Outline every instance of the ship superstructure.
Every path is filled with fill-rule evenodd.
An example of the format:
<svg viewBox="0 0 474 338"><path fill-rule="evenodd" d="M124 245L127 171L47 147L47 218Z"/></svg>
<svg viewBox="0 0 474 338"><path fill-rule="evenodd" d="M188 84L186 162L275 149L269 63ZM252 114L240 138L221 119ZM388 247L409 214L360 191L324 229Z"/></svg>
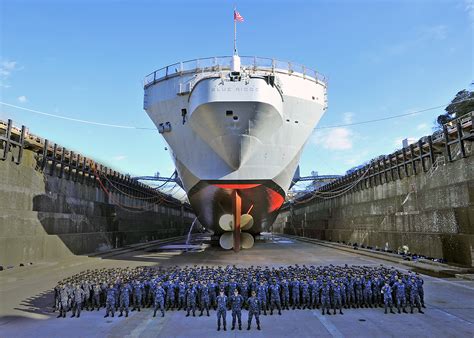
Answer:
<svg viewBox="0 0 474 338"><path fill-rule="evenodd" d="M144 108L170 147L175 165L184 188L200 222L220 236L221 247L229 248L233 246L251 247L254 243L251 234L257 234L270 227L284 201L299 161L302 149L327 107L326 80L318 72L297 64L267 58L234 56L214 57L177 63L160 69L148 75L145 79Z"/></svg>

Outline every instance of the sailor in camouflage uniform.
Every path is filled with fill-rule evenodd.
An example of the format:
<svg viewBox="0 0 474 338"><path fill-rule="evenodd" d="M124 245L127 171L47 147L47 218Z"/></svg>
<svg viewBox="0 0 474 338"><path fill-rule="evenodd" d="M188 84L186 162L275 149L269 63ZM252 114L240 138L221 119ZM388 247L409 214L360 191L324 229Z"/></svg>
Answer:
<svg viewBox="0 0 474 338"><path fill-rule="evenodd" d="M309 285L307 281L305 280L304 279L300 285L301 287L301 304L303 305L303 309L310 308L311 304L310 299Z"/></svg>
<svg viewBox="0 0 474 338"><path fill-rule="evenodd" d="M421 304L422 307L425 308L424 297L424 291L423 286L424 282L422 278L421 277L420 278L418 273L416 273L415 279Z"/></svg>
<svg viewBox="0 0 474 338"><path fill-rule="evenodd" d="M115 297L116 291L113 285L114 284L110 284L106 294L106 314L104 317L104 318L109 317L109 313L111 313L111 316L114 317L115 305Z"/></svg>
<svg viewBox="0 0 474 338"><path fill-rule="evenodd" d="M300 304L300 283L297 279L296 276L291 283L291 291L292 299L293 311L296 307L299 309L301 309Z"/></svg>
<svg viewBox="0 0 474 338"><path fill-rule="evenodd" d="M331 286L325 279L320 287L321 296L322 314L323 315L325 314L325 310L328 315L330 315L329 311L331 306L330 299L330 292Z"/></svg>
<svg viewBox="0 0 474 338"><path fill-rule="evenodd" d="M178 310L185 309L186 309L186 283L185 285L184 281L180 281L178 289Z"/></svg>
<svg viewBox="0 0 474 338"><path fill-rule="evenodd" d="M272 285L270 285L270 315L273 315L273 310L275 306L278 310L278 314L281 315L281 309L280 292L280 288L278 284L274 281Z"/></svg>
<svg viewBox="0 0 474 338"><path fill-rule="evenodd" d="M187 312L186 317L190 316L190 312L191 310L194 317L195 315L196 308L197 288L194 282L192 282L192 285L187 289L186 298L187 308Z"/></svg>
<svg viewBox="0 0 474 338"><path fill-rule="evenodd" d="M239 294L237 289L234 289L234 293L230 300L232 311L232 326L231 330L235 330L236 319L238 319L239 330L241 330L241 314L242 306L244 302L243 297Z"/></svg>
<svg viewBox="0 0 474 338"><path fill-rule="evenodd" d="M81 317L80 316L80 315L85 294L84 290L77 284L74 287L72 295L72 313L71 317L75 317L77 311L77 318Z"/></svg>
<svg viewBox="0 0 474 338"><path fill-rule="evenodd" d="M60 312L58 316L58 318L61 317L65 318L66 316L66 312L68 311L69 307L69 295L67 289L65 285L62 285L59 292L59 297L60 309L59 307Z"/></svg>
<svg viewBox="0 0 474 338"><path fill-rule="evenodd" d="M214 279L211 279L208 285L210 302L210 307L211 305L214 309L215 311L217 308L217 285L214 281Z"/></svg>
<svg viewBox="0 0 474 338"><path fill-rule="evenodd" d="M416 306L418 308L418 312L422 314L424 313L421 309L421 304L420 297L418 289L414 276L411 280L410 285L410 292L409 290L410 298L410 302L411 314L413 314L413 308Z"/></svg>
<svg viewBox="0 0 474 338"><path fill-rule="evenodd" d="M201 311L200 316L204 315L203 314L204 308L206 311L208 317L209 315L209 310L210 302L209 291L206 281L202 281L200 292L200 309Z"/></svg>
<svg viewBox="0 0 474 338"><path fill-rule="evenodd" d="M401 313L400 309L402 308L404 313L408 313L407 312L405 308L406 304L406 295L405 284L397 277L395 284L394 282L394 287L396 294L396 302L399 315Z"/></svg>
<svg viewBox="0 0 474 338"><path fill-rule="evenodd" d="M364 305L366 308L371 307L372 309L372 281L369 279L367 279L364 285L363 295Z"/></svg>
<svg viewBox="0 0 474 338"><path fill-rule="evenodd" d="M154 301L154 312L153 317L156 317L156 313L158 309L162 312L162 317L164 317L165 313L165 291L159 282L155 287L153 291L154 295L153 299Z"/></svg>
<svg viewBox="0 0 474 338"><path fill-rule="evenodd" d="M343 314L342 309L342 294L341 285L342 283L335 282L333 285L332 289L333 295L333 314L336 314L337 309L339 309L339 313L342 315Z"/></svg>
<svg viewBox="0 0 474 338"><path fill-rule="evenodd" d="M310 308L314 309L319 308L319 283L314 277L309 284L310 292Z"/></svg>
<svg viewBox="0 0 474 338"><path fill-rule="evenodd" d="M226 331L226 316L227 302L227 298L224 293L224 289L221 289L219 295L218 297L217 295L217 322L218 326L217 330L219 331L221 326L221 319L222 317L223 327L224 331Z"/></svg>
<svg viewBox="0 0 474 338"><path fill-rule="evenodd" d="M119 317L123 317L123 311L125 311L125 317L128 317L129 311L130 293L132 292L132 288L128 282L125 282L121 287L119 300L120 302L120 313Z"/></svg>
<svg viewBox="0 0 474 338"><path fill-rule="evenodd" d="M141 305L142 291L141 284L139 280L135 280L135 284L134 282L132 286L133 291L132 296L133 306L132 311L138 310L139 312L141 309Z"/></svg>
<svg viewBox="0 0 474 338"><path fill-rule="evenodd" d="M266 315L267 303L267 288L262 279L260 282L260 284L257 289L257 293L261 309L262 310L263 308L264 315Z"/></svg>
<svg viewBox="0 0 474 338"><path fill-rule="evenodd" d="M97 311L99 311L101 305L100 300L100 298L102 290L100 284L101 283L96 282L92 287L92 309L94 309L94 307L97 307Z"/></svg>
<svg viewBox="0 0 474 338"><path fill-rule="evenodd" d="M382 295L383 295L385 314L387 314L387 308L390 307L390 312L393 313L394 313L393 309L392 308L393 304L392 293L392 289L389 284L388 280L387 280L381 290Z"/></svg>
<svg viewBox="0 0 474 338"><path fill-rule="evenodd" d="M248 318L248 325L247 330L250 330L251 326L252 318L255 317L256 322L258 331L259 330L261 330L260 325L259 314L260 316L260 306L258 298L256 296L256 292L252 290L251 294L251 298L250 296L247 301L249 307Z"/></svg>

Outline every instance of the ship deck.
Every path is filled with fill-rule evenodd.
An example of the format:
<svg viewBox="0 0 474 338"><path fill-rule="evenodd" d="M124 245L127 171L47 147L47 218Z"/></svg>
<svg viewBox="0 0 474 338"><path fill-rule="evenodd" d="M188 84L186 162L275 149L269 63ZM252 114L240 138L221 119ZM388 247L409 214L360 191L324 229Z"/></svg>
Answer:
<svg viewBox="0 0 474 338"><path fill-rule="evenodd" d="M83 311L80 319L73 318L57 319L51 308L53 297L52 290L58 280L87 269L147 265L225 265L229 264L277 266L295 264L320 265L335 264L377 265L385 264L404 270L408 267L378 259L313 243L302 242L294 239L274 235L256 243L253 249L236 254L203 244L202 236L195 237L189 252L184 251L184 240L165 245L161 244L126 252L122 251L100 257L77 256L63 261L45 263L15 268L0 272L0 336L5 337L113 337L201 337L220 336L239 337L243 336L276 337L292 336L303 337L383 336L426 337L441 336L472 337L474 333L474 281L451 278L442 278L424 275L426 314L392 314L384 315L383 309L346 309L344 315L321 316L319 310L299 310L283 311L282 316L261 316L262 331L250 330L234 331L216 332L216 311L211 311L211 317L186 318L184 312L169 311L164 318L152 318L151 310L132 312L130 318L103 318L104 310L91 312ZM247 310L242 313L243 324L247 319ZM228 311L227 318L229 324L232 315Z"/></svg>

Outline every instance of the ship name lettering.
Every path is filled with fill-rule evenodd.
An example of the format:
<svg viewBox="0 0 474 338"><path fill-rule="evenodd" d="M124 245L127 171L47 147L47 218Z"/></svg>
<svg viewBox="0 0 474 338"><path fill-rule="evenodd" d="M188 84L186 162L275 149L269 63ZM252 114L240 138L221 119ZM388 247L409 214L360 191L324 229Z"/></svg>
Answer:
<svg viewBox="0 0 474 338"><path fill-rule="evenodd" d="M231 92L232 90L232 88L228 87L230 88L222 88L216 87L218 88L211 88L211 91L224 92Z"/></svg>
<svg viewBox="0 0 474 338"><path fill-rule="evenodd" d="M237 87L235 88L235 92L257 92L258 90L258 88L254 87L245 87L241 88ZM211 90L211 92L231 92L233 91L233 88L229 87L228 88L216 87L212 87Z"/></svg>

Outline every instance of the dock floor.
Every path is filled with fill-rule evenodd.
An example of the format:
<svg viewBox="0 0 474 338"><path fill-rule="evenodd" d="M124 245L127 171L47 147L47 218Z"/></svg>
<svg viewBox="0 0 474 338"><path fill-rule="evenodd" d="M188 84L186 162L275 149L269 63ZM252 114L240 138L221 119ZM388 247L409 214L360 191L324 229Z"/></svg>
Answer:
<svg viewBox="0 0 474 338"><path fill-rule="evenodd" d="M316 244L301 242L297 240L275 235L257 243L251 250L244 250L237 254L214 247L201 246L202 237L194 238L190 252L185 252L183 241L120 254L106 258L78 256L60 262L36 264L31 266L20 267L0 272L0 337L202 337L243 337L247 336L262 337L465 337L474 337L474 281L454 278L441 278L423 275L425 282L425 314L389 314L385 315L382 309L347 309L343 315L322 316L319 310L298 310L282 311L282 315L260 316L262 331L256 331L254 324L251 331L246 331L247 311L242 312L243 331L231 331L228 323L228 331L216 332L216 311L211 311L211 317L185 317L185 312L169 311L164 318L159 317L153 318L151 309L134 312L127 318L103 318L106 309L91 312L83 311L79 319L73 318L57 319L57 312L52 312L53 294L52 289L59 280L87 269L147 265L223 265L234 264L242 266L258 265L279 266L296 264L317 265L377 265L384 264L406 271L406 267L376 259ZM231 313L227 311L227 322L231 323Z"/></svg>

